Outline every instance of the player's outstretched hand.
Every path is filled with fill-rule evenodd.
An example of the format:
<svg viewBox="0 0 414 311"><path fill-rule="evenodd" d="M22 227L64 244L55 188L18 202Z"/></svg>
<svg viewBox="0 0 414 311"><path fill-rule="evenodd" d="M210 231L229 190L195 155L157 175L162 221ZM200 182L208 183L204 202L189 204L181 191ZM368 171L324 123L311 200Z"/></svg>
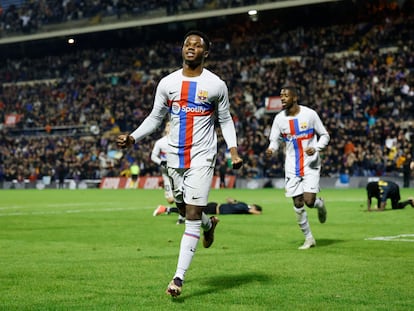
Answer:
<svg viewBox="0 0 414 311"><path fill-rule="evenodd" d="M135 142L134 138L132 136L124 134L122 134L118 136L116 142L118 147L121 148L127 148L134 144Z"/></svg>

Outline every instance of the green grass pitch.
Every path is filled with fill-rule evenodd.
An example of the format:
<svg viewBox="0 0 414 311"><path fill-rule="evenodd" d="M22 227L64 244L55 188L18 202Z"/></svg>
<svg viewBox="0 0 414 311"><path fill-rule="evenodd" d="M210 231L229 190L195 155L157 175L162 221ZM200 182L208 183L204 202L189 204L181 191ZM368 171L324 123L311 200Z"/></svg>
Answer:
<svg viewBox="0 0 414 311"><path fill-rule="evenodd" d="M328 218L325 224L318 223L316 210L307 209L312 230L317 242L317 247L304 251L296 249L304 240L297 224L290 199L285 198L282 190L274 189L247 190L243 189L212 190L209 200L222 202L228 196L250 203L263 205L264 215L222 215L216 231L216 240L211 248L203 249L201 241L186 277L182 295L175 299L165 295L165 290L175 271L183 225L176 225L176 215L152 217L152 212L158 204L164 204L163 190L4 190L0 191L0 310L252 310L413 310L414 252L414 209L409 206L402 210L367 213L365 189L323 189L320 195L324 197L328 211ZM410 196L413 189L401 189L403 199Z"/></svg>

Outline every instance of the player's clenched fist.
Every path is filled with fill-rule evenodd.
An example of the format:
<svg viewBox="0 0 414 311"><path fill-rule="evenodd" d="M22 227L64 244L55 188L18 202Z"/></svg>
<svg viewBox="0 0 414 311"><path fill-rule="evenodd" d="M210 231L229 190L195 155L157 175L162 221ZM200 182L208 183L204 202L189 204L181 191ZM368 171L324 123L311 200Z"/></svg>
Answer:
<svg viewBox="0 0 414 311"><path fill-rule="evenodd" d="M237 147L232 147L228 150L230 151L232 166L233 169L239 169L243 165L243 161L240 157L237 150Z"/></svg>
<svg viewBox="0 0 414 311"><path fill-rule="evenodd" d="M118 147L121 148L127 148L134 144L135 143L135 139L132 136L124 134L122 134L118 136L116 142Z"/></svg>
<svg viewBox="0 0 414 311"><path fill-rule="evenodd" d="M271 158L273 154L274 150L270 148L268 148L265 152L265 154L267 158Z"/></svg>
<svg viewBox="0 0 414 311"><path fill-rule="evenodd" d="M238 158L232 159L232 168L235 169L240 169L243 164L243 160L241 158L237 157Z"/></svg>

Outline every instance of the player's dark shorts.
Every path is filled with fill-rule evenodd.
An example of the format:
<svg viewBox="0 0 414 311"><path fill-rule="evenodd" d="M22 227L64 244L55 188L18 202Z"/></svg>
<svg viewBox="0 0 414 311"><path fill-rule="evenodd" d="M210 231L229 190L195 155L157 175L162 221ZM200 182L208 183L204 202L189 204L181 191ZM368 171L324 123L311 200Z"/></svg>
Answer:
<svg viewBox="0 0 414 311"><path fill-rule="evenodd" d="M398 203L400 200L401 199L399 187L398 185L393 183L394 184L388 183L390 184L386 187L384 187L384 193L382 194L383 198L381 199L390 199L392 204L392 209L398 209Z"/></svg>
<svg viewBox="0 0 414 311"><path fill-rule="evenodd" d="M205 207L203 211L204 211L204 213L211 215L213 215L217 213L217 205L219 205L215 202L209 202L206 207Z"/></svg>

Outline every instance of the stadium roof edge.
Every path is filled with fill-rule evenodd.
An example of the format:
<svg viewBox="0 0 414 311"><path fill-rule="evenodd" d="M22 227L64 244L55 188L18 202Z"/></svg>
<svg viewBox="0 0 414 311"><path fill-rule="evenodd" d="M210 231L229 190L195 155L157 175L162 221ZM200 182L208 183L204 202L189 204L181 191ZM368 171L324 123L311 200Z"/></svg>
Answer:
<svg viewBox="0 0 414 311"><path fill-rule="evenodd" d="M0 39L0 45L14 43L46 39L50 38L97 32L121 29L159 24L209 18L214 17L246 13L250 10L254 9L259 11L262 10L268 10L281 9L291 7L309 5L323 3L344 1L342 0L288 0L284 1L280 1L233 8L213 10L170 16L153 17L145 18L138 18L133 20L88 26L42 32L26 35L19 35L1 38Z"/></svg>

